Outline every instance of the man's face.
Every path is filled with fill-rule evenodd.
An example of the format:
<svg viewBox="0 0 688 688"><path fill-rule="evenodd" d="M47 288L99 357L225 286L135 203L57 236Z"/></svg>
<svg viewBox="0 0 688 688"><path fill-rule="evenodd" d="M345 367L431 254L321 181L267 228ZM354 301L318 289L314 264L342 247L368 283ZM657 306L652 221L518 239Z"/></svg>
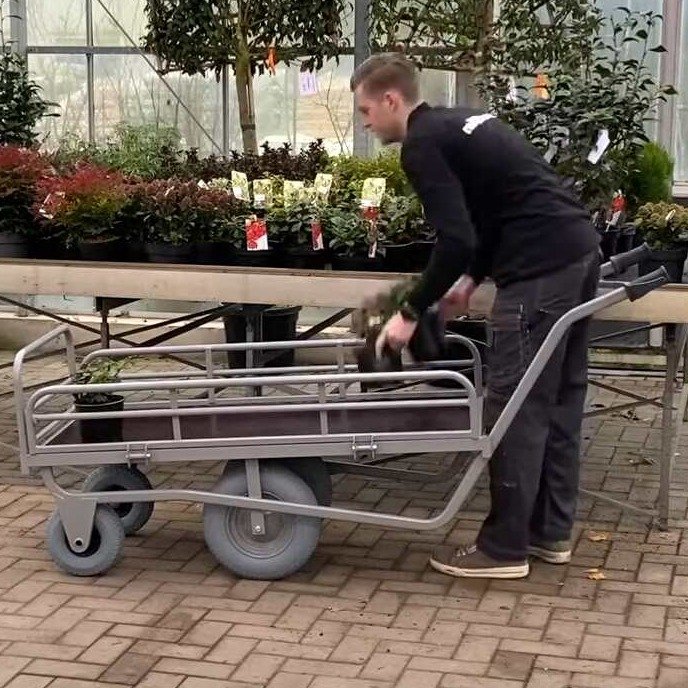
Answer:
<svg viewBox="0 0 688 688"><path fill-rule="evenodd" d="M371 94L366 91L363 84L356 87L355 94L356 106L362 117L364 127L374 133L384 145L401 141L404 137L405 131L405 119L406 115L403 105L403 98L399 92L392 90L379 94Z"/></svg>

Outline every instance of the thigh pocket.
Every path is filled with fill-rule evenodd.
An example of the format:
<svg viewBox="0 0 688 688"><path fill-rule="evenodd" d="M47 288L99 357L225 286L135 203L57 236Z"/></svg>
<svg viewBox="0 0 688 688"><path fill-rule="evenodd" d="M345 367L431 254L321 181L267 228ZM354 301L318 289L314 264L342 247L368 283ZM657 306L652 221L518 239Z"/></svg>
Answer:
<svg viewBox="0 0 688 688"><path fill-rule="evenodd" d="M496 393L500 395L510 395L513 391L524 374L532 356L530 341L530 328L523 304L496 304L488 322L488 385Z"/></svg>

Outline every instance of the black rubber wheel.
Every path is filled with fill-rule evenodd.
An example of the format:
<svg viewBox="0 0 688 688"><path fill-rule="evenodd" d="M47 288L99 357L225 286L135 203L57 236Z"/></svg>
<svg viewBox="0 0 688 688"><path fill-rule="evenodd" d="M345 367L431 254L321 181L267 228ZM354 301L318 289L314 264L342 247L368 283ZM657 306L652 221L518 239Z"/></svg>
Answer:
<svg viewBox="0 0 688 688"><path fill-rule="evenodd" d="M151 490L152 486L147 476L136 467L114 466L103 466L93 471L83 482L82 492L98 492L134 490ZM149 520L153 512L154 502L134 502L132 503L119 503L110 505L121 520L126 535L130 535L139 531Z"/></svg>
<svg viewBox="0 0 688 688"><path fill-rule="evenodd" d="M219 562L239 577L260 580L271 580L283 578L299 570L310 558L317 546L320 532L321 519L273 512L264 514L266 531L265 535L257 536L252 533L249 509L206 504L203 511L205 537L208 548ZM261 464L260 470L263 498L302 504L316 505L316 498L309 486L297 475L283 466L272 464ZM237 462L229 466L213 488L219 494L248 495L246 472L243 464Z"/></svg>
<svg viewBox="0 0 688 688"><path fill-rule="evenodd" d="M47 529L47 545L50 553L56 565L66 572L78 576L94 576L108 571L117 561L121 553L125 536L121 520L111 507L100 504L96 508L92 535L88 548L82 553L77 553L73 551L69 544L59 513L55 511L48 522Z"/></svg>

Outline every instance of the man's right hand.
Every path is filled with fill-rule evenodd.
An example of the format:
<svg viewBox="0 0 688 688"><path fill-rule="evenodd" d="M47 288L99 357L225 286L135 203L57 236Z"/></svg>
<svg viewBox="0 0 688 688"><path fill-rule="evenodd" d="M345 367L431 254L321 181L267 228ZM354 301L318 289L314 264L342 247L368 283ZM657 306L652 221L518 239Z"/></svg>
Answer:
<svg viewBox="0 0 688 688"><path fill-rule="evenodd" d="M463 274L449 291L442 298L440 302L440 308L445 318L449 319L463 315L468 314L470 298L478 287L471 276Z"/></svg>

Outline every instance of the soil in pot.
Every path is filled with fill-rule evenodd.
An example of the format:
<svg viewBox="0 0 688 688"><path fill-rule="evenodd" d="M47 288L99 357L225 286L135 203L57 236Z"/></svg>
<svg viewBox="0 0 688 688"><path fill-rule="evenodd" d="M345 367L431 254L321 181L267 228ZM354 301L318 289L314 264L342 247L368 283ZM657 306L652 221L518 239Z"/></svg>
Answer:
<svg viewBox="0 0 688 688"><path fill-rule="evenodd" d="M177 245L161 243L145 243L145 249L148 260L152 263L188 264L191 256L191 245L187 244Z"/></svg>
<svg viewBox="0 0 688 688"><path fill-rule="evenodd" d="M125 260L127 258L125 246L121 239L115 237L101 240L80 240L77 245L80 256L83 260L90 261L104 261L117 262Z"/></svg>
<svg viewBox="0 0 688 688"><path fill-rule="evenodd" d="M123 442L122 418L106 418L104 419L80 420L80 431L82 442L88 443ZM77 412L84 413L123 411L124 407L124 398L118 395L110 395L109 400L100 402L75 401L75 408Z"/></svg>
<svg viewBox="0 0 688 688"><path fill-rule="evenodd" d="M259 250L235 249L234 264L238 266L257 267L272 267L276 266L277 252L275 248L270 248L266 250Z"/></svg>
<svg viewBox="0 0 688 688"><path fill-rule="evenodd" d="M206 241L204 242L196 242L193 246L191 258L195 264L204 265L233 265L235 260L235 248L230 242L216 241Z"/></svg>
<svg viewBox="0 0 688 688"><path fill-rule="evenodd" d="M27 240L21 235L11 232L0 232L0 257L7 258L24 258L29 257L29 248Z"/></svg>
<svg viewBox="0 0 688 688"><path fill-rule="evenodd" d="M384 271L385 267L384 259L379 255L373 258L366 256L355 256L335 255L332 259L332 266L334 270L351 271L368 271L379 272Z"/></svg>
<svg viewBox="0 0 688 688"><path fill-rule="evenodd" d="M385 269L394 272L413 272L416 268L415 264L417 260L416 255L417 247L415 242L409 242L404 244L388 244L383 246L384 255Z"/></svg>
<svg viewBox="0 0 688 688"><path fill-rule="evenodd" d="M291 247L282 249L279 259L280 265L288 268L303 269L324 269L328 259L327 251L325 249L316 251L308 247Z"/></svg>
<svg viewBox="0 0 688 688"><path fill-rule="evenodd" d="M681 283L683 279L684 265L688 256L688 247L683 247L679 248L671 249L652 250L650 256L642 261L640 268L640 275L647 274L663 266L666 267L667 271L672 282L677 283Z"/></svg>

